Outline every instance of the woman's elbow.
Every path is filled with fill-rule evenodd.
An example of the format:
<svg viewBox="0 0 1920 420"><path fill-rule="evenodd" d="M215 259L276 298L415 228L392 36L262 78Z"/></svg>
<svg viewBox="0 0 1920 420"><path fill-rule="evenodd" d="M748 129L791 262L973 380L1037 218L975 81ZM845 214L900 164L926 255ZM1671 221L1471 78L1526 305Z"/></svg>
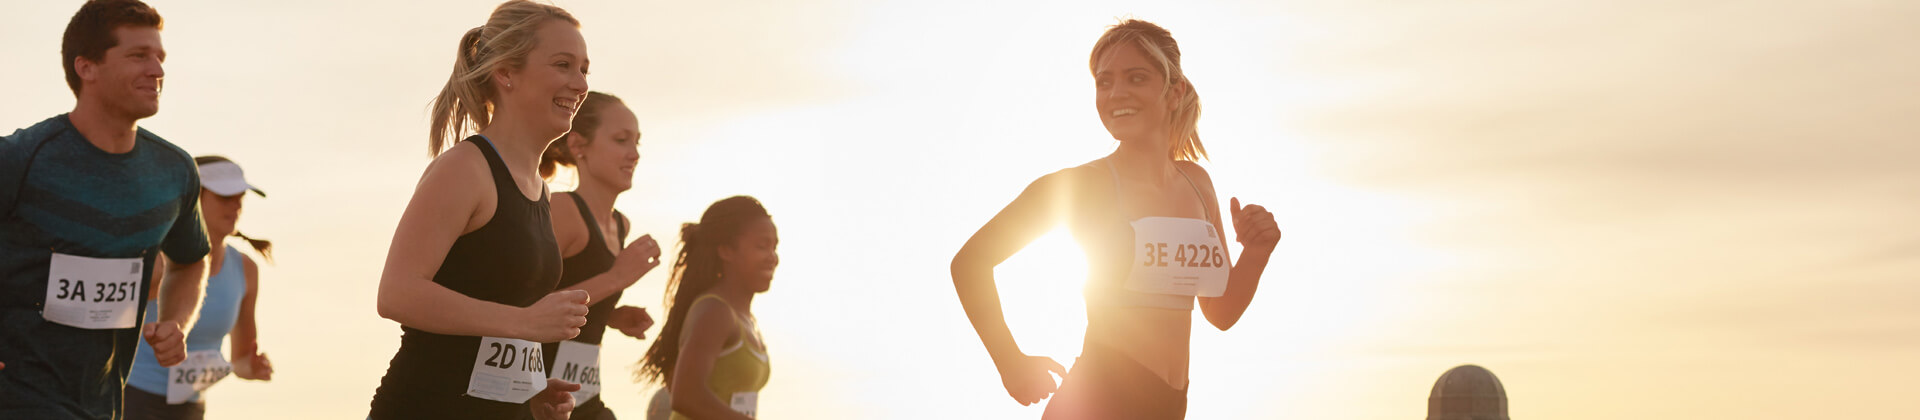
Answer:
<svg viewBox="0 0 1920 420"><path fill-rule="evenodd" d="M402 319L410 308L398 294L383 287L378 293L377 302L377 311L380 317L405 324L404 320Z"/></svg>
<svg viewBox="0 0 1920 420"><path fill-rule="evenodd" d="M1221 331L1227 331L1239 321L1243 312L1231 312L1224 310L1228 308L1211 307L1203 301L1203 314L1210 325Z"/></svg>
<svg viewBox="0 0 1920 420"><path fill-rule="evenodd" d="M1232 319L1220 320L1209 319L1211 324L1220 331L1227 331L1237 323L1239 317L1233 317Z"/></svg>
<svg viewBox="0 0 1920 420"><path fill-rule="evenodd" d="M956 285L963 285L971 279L977 276L980 269L979 264L967 251L963 250L950 261L950 274Z"/></svg>
<svg viewBox="0 0 1920 420"><path fill-rule="evenodd" d="M377 304L377 309L378 315L382 318L397 321L397 310L396 305L390 304L387 299L381 298Z"/></svg>
<svg viewBox="0 0 1920 420"><path fill-rule="evenodd" d="M962 281L966 267L961 255L956 255L950 263L950 274L952 281L958 284Z"/></svg>

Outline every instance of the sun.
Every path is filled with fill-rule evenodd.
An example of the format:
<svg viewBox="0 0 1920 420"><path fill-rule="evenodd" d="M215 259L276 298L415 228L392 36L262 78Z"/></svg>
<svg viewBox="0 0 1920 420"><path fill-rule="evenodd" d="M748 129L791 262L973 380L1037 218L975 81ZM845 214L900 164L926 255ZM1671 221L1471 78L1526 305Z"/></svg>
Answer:
<svg viewBox="0 0 1920 420"><path fill-rule="evenodd" d="M1085 256L1066 228L1062 227L1045 234L995 268L995 277L1006 320L1022 350L1028 354L1052 357L1064 365L1069 365L1080 352L1086 324L1085 304L1082 291L1088 273Z"/></svg>

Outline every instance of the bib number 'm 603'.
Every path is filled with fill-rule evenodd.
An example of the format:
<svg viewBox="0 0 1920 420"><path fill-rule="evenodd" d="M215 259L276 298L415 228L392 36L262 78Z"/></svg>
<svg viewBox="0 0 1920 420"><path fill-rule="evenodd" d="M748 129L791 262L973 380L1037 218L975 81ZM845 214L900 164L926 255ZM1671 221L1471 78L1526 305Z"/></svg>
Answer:
<svg viewBox="0 0 1920 420"><path fill-rule="evenodd" d="M600 367L598 362L599 346L566 339L559 344L555 361L549 376L577 384L582 388L572 393L577 403L583 403L597 396L600 390Z"/></svg>

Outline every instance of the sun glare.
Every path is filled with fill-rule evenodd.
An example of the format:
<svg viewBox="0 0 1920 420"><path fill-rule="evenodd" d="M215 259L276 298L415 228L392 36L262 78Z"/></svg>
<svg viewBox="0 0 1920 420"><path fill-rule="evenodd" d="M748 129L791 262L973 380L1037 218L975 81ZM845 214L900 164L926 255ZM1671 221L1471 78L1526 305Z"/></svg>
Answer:
<svg viewBox="0 0 1920 420"><path fill-rule="evenodd" d="M996 268L995 275L1006 319L1023 351L1029 354L1053 357L1064 365L1070 365L1073 358L1079 354L1086 321L1085 308L1081 291L1087 276L1085 257L1067 229L1059 228L1041 237Z"/></svg>

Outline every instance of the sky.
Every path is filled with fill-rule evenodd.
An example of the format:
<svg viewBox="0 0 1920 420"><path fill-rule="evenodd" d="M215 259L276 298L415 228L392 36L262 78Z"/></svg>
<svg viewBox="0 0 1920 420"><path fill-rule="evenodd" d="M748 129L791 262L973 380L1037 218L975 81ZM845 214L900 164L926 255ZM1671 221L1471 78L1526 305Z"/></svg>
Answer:
<svg viewBox="0 0 1920 420"><path fill-rule="evenodd" d="M582 21L596 89L624 97L644 131L634 187L615 206L666 245L712 201L740 193L760 197L779 224L782 263L771 290L754 301L774 370L759 409L765 418L940 419L1037 418L1041 410L1009 399L953 294L946 264L968 236L1036 177L1106 155L1115 145L1094 116L1087 56L1100 31L1124 15L1161 23L1178 39L1205 110L1199 126L1219 192L1271 208L1284 234L1251 309L1229 332L1195 325L1189 418L1392 420L1423 417L1432 382L1451 366L1486 366L1505 383L1514 419L1920 418L1912 399L1920 357L1920 163L1920 3L1905 1L1272 1L692 2L556 0ZM392 230L425 164L426 105L446 80L459 35L484 21L494 1L162 2L167 77L159 114L140 124L192 152L232 157L271 198L250 198L239 229L275 241L276 263L262 266L260 336L278 371L270 384L227 379L208 392L209 418L360 418L398 342L399 326L375 314L374 295ZM1009 321L1024 350L1070 364L1081 343L1084 261L1064 231L1047 236L996 269ZM29 125L73 107L58 62L59 36L76 3L7 1L0 45L0 132ZM654 387L620 375L651 342L615 337L603 349L604 399L619 415L639 417ZM660 309L663 269L629 288L622 303Z"/></svg>

